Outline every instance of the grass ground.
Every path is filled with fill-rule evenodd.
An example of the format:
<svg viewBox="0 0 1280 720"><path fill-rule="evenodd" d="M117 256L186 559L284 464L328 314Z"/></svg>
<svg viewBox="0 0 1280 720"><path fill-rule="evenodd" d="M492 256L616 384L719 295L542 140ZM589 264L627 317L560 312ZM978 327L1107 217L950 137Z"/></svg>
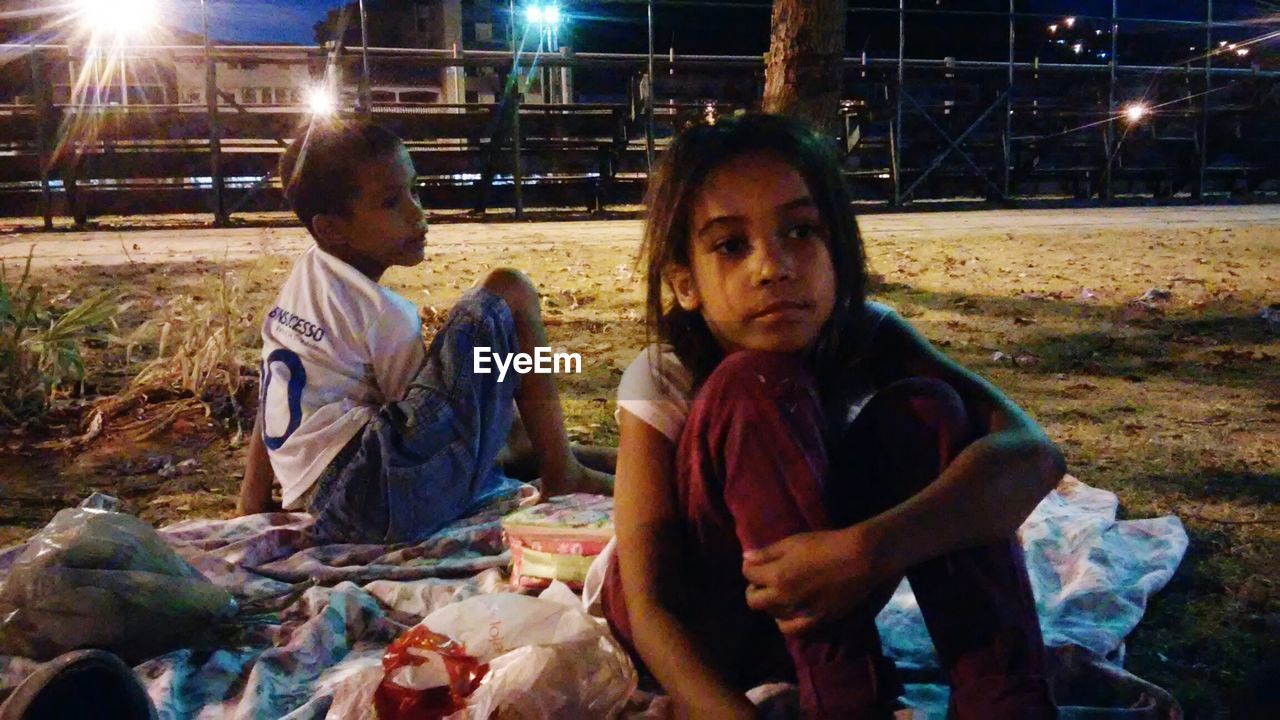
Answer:
<svg viewBox="0 0 1280 720"><path fill-rule="evenodd" d="M922 235L912 231L868 232L868 257L877 281L874 295L894 307L946 351L994 381L1034 415L1066 452L1072 474L1120 495L1123 517L1177 514L1192 536L1190 550L1174 581L1153 600L1145 620L1129 640L1128 668L1174 692L1190 717L1248 716L1276 700L1280 641L1280 339L1257 316L1263 306L1280 302L1280 227L1089 227L990 231L962 225ZM483 241L485 226L472 226L476 243L429 246L426 266L389 271L386 284L421 306L428 323L438 320L475 275L501 264L523 268L541 285L550 344L583 355L583 374L561 378L570 434L579 441L617 443L612 400L621 370L644 343L640 280L632 265L640 225L619 221L591 242L565 242L556 225L528 225L518 245ZM230 515L244 453L236 413L223 411L210 418L190 412L152 440L126 443L110 429L87 447L62 452L33 450L32 430L0 436L0 545L24 538L93 488L118 495L145 519L160 524L187 517ZM121 338L183 297L211 300L218 286L209 279L223 270L238 292L235 317L245 360L253 366L255 323L291 263L287 256L277 255L221 265L180 261L33 272L50 297L80 298L101 287L119 290L130 303L119 319ZM89 348L89 393L109 394L122 388L154 350L155 337L144 337L129 358L118 341ZM1136 300L1152 288L1169 291L1168 299L1142 304ZM192 457L195 467L173 468ZM70 434L72 425L46 432Z"/></svg>

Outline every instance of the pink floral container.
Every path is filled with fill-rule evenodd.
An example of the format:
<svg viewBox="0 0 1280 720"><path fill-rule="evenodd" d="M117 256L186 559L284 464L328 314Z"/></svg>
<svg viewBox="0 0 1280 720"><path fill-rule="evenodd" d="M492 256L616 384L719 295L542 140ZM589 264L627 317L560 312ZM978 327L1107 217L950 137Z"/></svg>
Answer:
<svg viewBox="0 0 1280 720"><path fill-rule="evenodd" d="M521 589L543 589L554 580L559 580L575 590L581 590L590 564L603 550L613 536L612 497L586 494L575 494L552 498L547 502L523 509L505 517L502 521L504 535L512 554L511 585Z"/></svg>

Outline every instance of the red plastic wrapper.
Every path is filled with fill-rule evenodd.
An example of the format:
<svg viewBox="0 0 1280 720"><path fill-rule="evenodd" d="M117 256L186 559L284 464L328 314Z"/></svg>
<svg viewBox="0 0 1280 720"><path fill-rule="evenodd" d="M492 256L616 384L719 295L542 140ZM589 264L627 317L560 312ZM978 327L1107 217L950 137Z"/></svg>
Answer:
<svg viewBox="0 0 1280 720"><path fill-rule="evenodd" d="M465 707L467 698L476 690L489 670L489 665L468 654L464 646L441 634L419 625L404 633L389 646L382 660L384 676L374 695L374 706L379 720L441 720ZM407 688L393 681L396 671L404 667L421 665L429 661L427 653L434 653L443 660L449 679L448 684L424 689Z"/></svg>

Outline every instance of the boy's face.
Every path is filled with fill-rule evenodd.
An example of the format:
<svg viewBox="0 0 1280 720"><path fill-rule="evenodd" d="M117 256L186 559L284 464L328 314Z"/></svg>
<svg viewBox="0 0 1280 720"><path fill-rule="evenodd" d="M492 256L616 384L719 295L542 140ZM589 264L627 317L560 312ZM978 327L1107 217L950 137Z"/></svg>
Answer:
<svg viewBox="0 0 1280 720"><path fill-rule="evenodd" d="M345 214L327 214L317 217L313 223L322 247L376 281L390 266L414 266L423 261L427 229L426 216L419 202L416 189L417 175L407 149L402 144L393 152L359 163L355 175L357 191Z"/></svg>

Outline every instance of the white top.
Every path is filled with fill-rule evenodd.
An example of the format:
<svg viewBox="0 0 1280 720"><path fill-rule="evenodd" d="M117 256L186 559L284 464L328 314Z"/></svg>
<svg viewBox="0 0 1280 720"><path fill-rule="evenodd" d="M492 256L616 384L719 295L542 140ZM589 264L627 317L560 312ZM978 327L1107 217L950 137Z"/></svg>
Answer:
<svg viewBox="0 0 1280 720"><path fill-rule="evenodd" d="M274 473L281 486L285 510L300 510L304 496L330 461L384 404L401 399L425 359L419 316L413 304L314 245L298 259L262 325L263 361L261 399L264 423L263 434Z"/></svg>
<svg viewBox="0 0 1280 720"><path fill-rule="evenodd" d="M657 430L674 443L678 444L692 402L692 376L669 348L654 344L642 351L623 373L618 390L618 408L626 410ZM877 331L883 319L894 311L880 302L866 302L868 340ZM849 417L850 421L869 399L874 389L868 380L863 388L851 394L853 400Z"/></svg>

